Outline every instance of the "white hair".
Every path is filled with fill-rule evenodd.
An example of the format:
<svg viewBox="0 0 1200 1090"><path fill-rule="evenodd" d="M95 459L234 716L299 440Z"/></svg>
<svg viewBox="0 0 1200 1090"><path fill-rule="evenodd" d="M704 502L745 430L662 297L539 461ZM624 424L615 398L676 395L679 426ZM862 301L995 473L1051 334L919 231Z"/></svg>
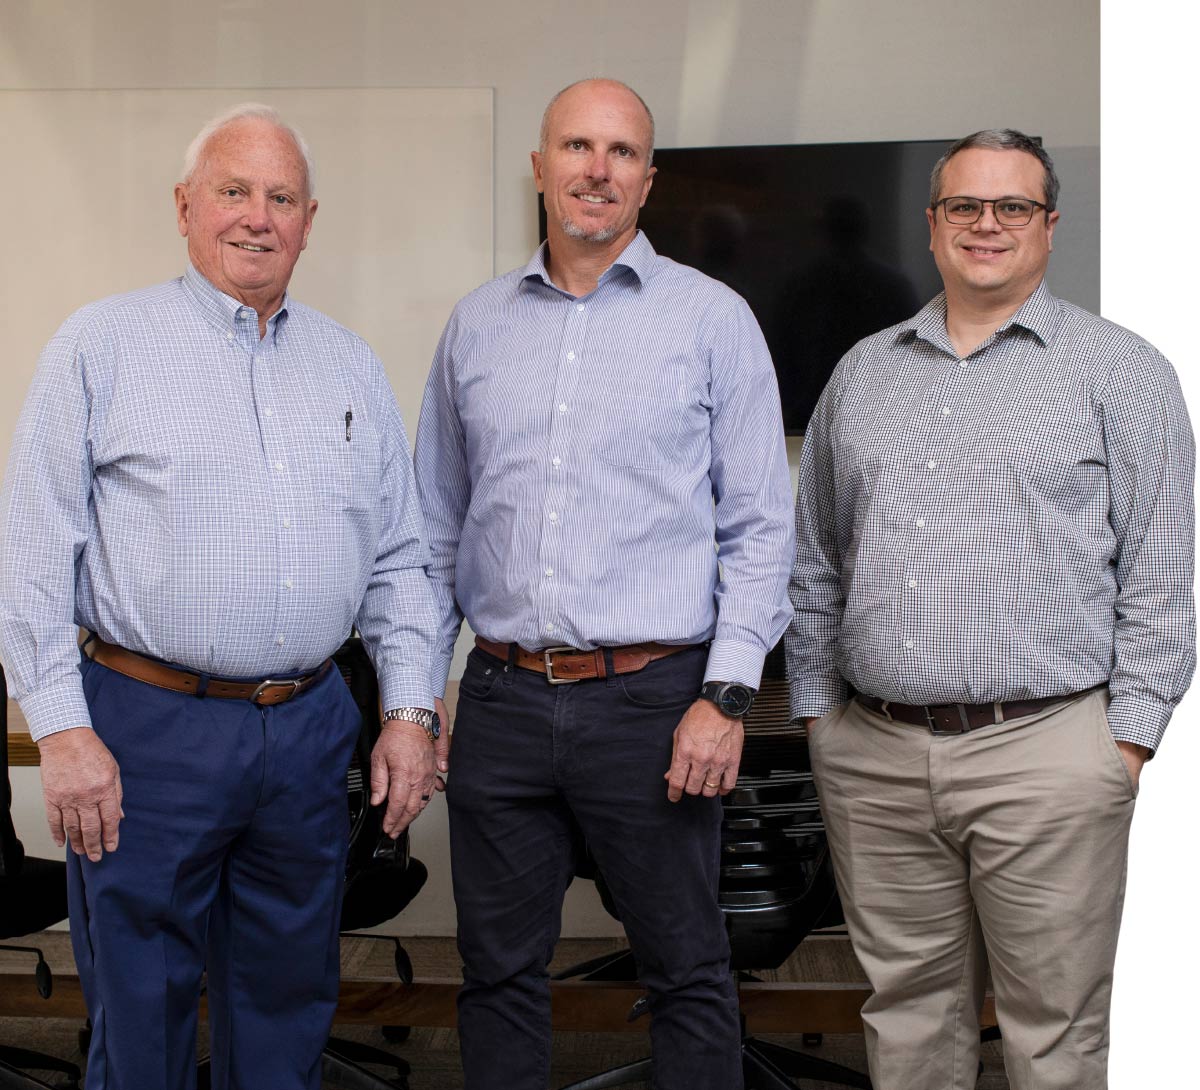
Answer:
<svg viewBox="0 0 1200 1090"><path fill-rule="evenodd" d="M285 121L275 108L261 103L246 102L234 106L211 119L199 132L188 146L184 158L183 182L189 182L200 165L202 152L209 141L218 131L231 124L246 119L262 120L270 123L288 135L296 146L305 166L306 182L309 197L315 197L315 168L309 146L300 132Z"/></svg>

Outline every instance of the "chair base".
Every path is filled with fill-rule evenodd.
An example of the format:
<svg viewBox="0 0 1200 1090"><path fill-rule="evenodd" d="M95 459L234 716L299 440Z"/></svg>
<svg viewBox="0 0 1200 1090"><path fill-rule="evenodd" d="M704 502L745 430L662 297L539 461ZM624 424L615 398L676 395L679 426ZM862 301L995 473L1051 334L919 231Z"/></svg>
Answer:
<svg viewBox="0 0 1200 1090"><path fill-rule="evenodd" d="M803 1079L826 1082L862 1090L871 1090L871 1082L867 1075L842 1065L752 1037L745 1037L742 1042L743 1077L746 1090L797 1090L795 1079ZM645 1059L612 1069L570 1084L560 1090L601 1090L650 1080L653 1060Z"/></svg>
<svg viewBox="0 0 1200 1090"><path fill-rule="evenodd" d="M10 1046L2 1046L0 1050L0 1090L78 1090L81 1073L79 1067L66 1061L44 1054ZM30 1074L21 1068L29 1068L40 1071L53 1071L67 1076L68 1082L48 1083Z"/></svg>

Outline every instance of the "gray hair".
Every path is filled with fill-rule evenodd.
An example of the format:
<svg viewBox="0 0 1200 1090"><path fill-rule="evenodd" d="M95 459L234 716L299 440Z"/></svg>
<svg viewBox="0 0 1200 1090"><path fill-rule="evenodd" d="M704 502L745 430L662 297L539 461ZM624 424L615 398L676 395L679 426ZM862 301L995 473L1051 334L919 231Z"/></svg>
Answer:
<svg viewBox="0 0 1200 1090"><path fill-rule="evenodd" d="M975 148L983 148L995 150L1014 150L1024 152L1035 157L1042 165L1044 174L1043 185L1046 210L1050 212L1056 209L1060 186L1052 159L1038 141L1017 130L1009 129L988 129L976 132L957 141L950 146L936 163L931 173L930 192L930 207L935 209L939 198L943 171L950 159L959 152Z"/></svg>
<svg viewBox="0 0 1200 1090"><path fill-rule="evenodd" d="M285 121L277 110L270 106L261 103L247 102L233 106L210 120L199 132L188 146L184 158L183 182L189 182L200 164L202 152L211 138L224 127L245 119L266 121L288 135L294 143L304 163L307 189L310 198L315 196L315 167L309 146L300 132Z"/></svg>
<svg viewBox="0 0 1200 1090"><path fill-rule="evenodd" d="M549 140L549 121L553 108L565 93L582 84L592 82L601 82L611 84L622 88L634 96L643 108L649 125L649 147L647 151L647 169L652 165L655 135L655 124L653 116L645 101L633 88L621 81L604 77L590 77L573 82L563 88L552 97L543 114L539 134L539 152L544 154Z"/></svg>

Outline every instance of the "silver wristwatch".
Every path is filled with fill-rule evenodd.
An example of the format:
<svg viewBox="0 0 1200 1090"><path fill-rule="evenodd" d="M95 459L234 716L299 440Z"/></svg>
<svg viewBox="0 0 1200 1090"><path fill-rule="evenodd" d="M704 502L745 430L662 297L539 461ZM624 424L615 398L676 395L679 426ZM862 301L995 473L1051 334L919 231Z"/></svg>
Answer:
<svg viewBox="0 0 1200 1090"><path fill-rule="evenodd" d="M436 713L427 709L411 707L404 707L386 710L382 718L384 722L400 720L411 722L420 726L424 729L431 741L436 740L440 735L440 719Z"/></svg>

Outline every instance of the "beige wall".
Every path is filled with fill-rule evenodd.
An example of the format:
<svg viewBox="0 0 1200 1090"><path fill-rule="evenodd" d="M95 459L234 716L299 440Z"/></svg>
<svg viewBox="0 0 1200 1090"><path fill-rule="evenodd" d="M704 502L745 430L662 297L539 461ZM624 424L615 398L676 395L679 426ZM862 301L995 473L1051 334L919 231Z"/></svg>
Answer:
<svg viewBox="0 0 1200 1090"><path fill-rule="evenodd" d="M545 100L560 86L587 74L621 77L639 89L655 112L661 146L953 137L986 126L1012 126L1042 135L1063 173L1063 223L1057 236L1051 283L1059 293L1094 310L1099 307L1099 6L1097 0L1013 0L1003 7L947 0L621 0L590 6L546 0L413 2L409 0L231 0L204 5L170 0L6 0L0 7L0 88L393 87L493 87L496 272L524 263L536 242L536 216L528 160ZM403 930L447 934L453 926L441 888L418 900L404 917ZM587 891L570 894L566 933L612 930ZM70 240L72 216L99 214L106 199L79 179L79 205L48 231ZM421 842L432 871L444 873L440 816L432 815ZM0 367L0 400L22 397L26 362ZM35 786L24 772L18 785L25 816L36 818ZM38 164L4 163L36 186ZM435 173L445 166L430 155L423 168ZM922 209L912 210L919 239Z"/></svg>

